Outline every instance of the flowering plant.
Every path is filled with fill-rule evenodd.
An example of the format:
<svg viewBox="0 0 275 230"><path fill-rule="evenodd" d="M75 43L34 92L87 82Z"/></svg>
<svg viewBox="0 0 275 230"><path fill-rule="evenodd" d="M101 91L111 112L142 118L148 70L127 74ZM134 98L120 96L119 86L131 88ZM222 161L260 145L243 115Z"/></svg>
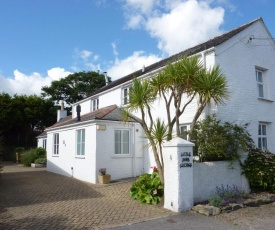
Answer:
<svg viewBox="0 0 275 230"><path fill-rule="evenodd" d="M158 170L156 166L152 166L151 168L153 169L153 172L158 172Z"/></svg>
<svg viewBox="0 0 275 230"><path fill-rule="evenodd" d="M108 169L104 168L100 168L99 171L101 175L106 175L106 170Z"/></svg>

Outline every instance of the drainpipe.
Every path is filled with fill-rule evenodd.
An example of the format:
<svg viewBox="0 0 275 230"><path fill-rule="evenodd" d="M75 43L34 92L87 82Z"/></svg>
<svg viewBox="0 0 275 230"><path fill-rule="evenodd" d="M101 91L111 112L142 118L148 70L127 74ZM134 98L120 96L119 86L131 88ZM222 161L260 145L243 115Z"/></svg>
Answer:
<svg viewBox="0 0 275 230"><path fill-rule="evenodd" d="M136 158L135 149L135 141L136 143L135 136L135 132L136 130L134 122L132 125L132 131L133 135L132 144L133 142L132 147L132 173L135 178L136 176L136 168L135 166L136 160L135 156Z"/></svg>

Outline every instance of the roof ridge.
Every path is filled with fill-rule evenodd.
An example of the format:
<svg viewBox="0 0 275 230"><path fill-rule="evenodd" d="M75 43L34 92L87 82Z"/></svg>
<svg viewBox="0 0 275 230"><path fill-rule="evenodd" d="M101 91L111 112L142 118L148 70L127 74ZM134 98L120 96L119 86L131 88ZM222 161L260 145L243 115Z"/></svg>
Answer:
<svg viewBox="0 0 275 230"><path fill-rule="evenodd" d="M202 51L221 44L242 31L243 30L254 23L260 20L264 20L260 17L257 18L247 23L235 28L220 35L203 42L179 52L159 61L154 63L150 65L145 68L145 71L142 71L142 69L137 70L110 83L109 84L104 86L96 91L92 94L84 99L82 100L84 100L97 94L103 92L116 86L122 84L131 80L135 77L138 77L150 72L151 71L158 69L164 66L170 61L175 61L185 55L189 56Z"/></svg>
<svg viewBox="0 0 275 230"><path fill-rule="evenodd" d="M98 118L97 119L101 118L105 116L116 108L118 107L116 106L118 105L115 104L111 105L104 107L98 109L84 114L79 117L81 118L85 118L85 117L90 115L94 115L94 118ZM46 128L47 131L48 129L63 126L65 124L78 119L77 118L77 117L66 120L67 121L62 122L57 122L51 126ZM102 116L97 116L97 112L100 115ZM72 116L71 114L70 116Z"/></svg>

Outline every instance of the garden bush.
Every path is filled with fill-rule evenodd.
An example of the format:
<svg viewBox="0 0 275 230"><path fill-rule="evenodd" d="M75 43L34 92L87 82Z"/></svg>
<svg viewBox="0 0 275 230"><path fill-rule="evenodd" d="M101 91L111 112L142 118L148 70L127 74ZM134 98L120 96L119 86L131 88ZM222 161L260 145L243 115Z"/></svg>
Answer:
<svg viewBox="0 0 275 230"><path fill-rule="evenodd" d="M248 179L252 190L261 190L275 192L275 155L267 151L263 151L259 149L255 148L251 148L248 153L248 157L242 165L243 173Z"/></svg>
<svg viewBox="0 0 275 230"><path fill-rule="evenodd" d="M156 172L151 173L153 174L148 174L146 173L142 175L133 183L131 188L130 189L130 194L131 198L137 199L143 204L157 204L161 199L163 197L164 189L163 184L162 186L159 176L160 175Z"/></svg>
<svg viewBox="0 0 275 230"><path fill-rule="evenodd" d="M45 158L39 158L35 160L34 163L37 164L41 164L46 165L47 161L47 159Z"/></svg>
<svg viewBox="0 0 275 230"><path fill-rule="evenodd" d="M37 147L39 148L34 149L35 153L37 156L41 156L46 155L46 150L41 147Z"/></svg>
<svg viewBox="0 0 275 230"><path fill-rule="evenodd" d="M46 158L46 150L40 147L35 149L30 150L26 153L25 154L21 154L22 164L23 162L24 166L29 166L27 167L31 166L31 163L35 163L35 160L41 158Z"/></svg>
<svg viewBox="0 0 275 230"><path fill-rule="evenodd" d="M223 123L219 120L212 116L208 116L207 118L197 123L193 132L192 136L194 140L195 146L194 151L194 155L198 155L201 162L210 161L221 161L225 160L234 161L240 159L240 151L246 151L249 147L254 145L253 141L250 135L247 131L248 124L240 125L234 124L227 122Z"/></svg>
<svg viewBox="0 0 275 230"><path fill-rule="evenodd" d="M34 162L38 157L35 152L34 149L32 150L30 150L24 154L21 154L22 160L23 165L28 167L31 166L31 163L35 163Z"/></svg>

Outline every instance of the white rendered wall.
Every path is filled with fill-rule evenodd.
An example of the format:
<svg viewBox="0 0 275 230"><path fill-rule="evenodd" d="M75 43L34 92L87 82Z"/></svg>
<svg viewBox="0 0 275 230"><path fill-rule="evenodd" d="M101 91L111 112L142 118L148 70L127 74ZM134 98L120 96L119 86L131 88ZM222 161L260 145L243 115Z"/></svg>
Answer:
<svg viewBox="0 0 275 230"><path fill-rule="evenodd" d="M37 141L37 149L39 147L43 148L43 142L44 138L38 138Z"/></svg>
<svg viewBox="0 0 275 230"><path fill-rule="evenodd" d="M227 184L232 187L234 185L243 190L247 192L250 192L249 184L247 178L243 175L241 175L241 168L238 162L233 164L233 169L230 168L229 165L230 162L226 161L222 161L218 162L208 162L194 163L193 166L194 196L194 203L208 200L211 196L215 195L216 187L221 187L222 184L226 188Z"/></svg>
<svg viewBox="0 0 275 230"><path fill-rule="evenodd" d="M107 121L101 124L106 126L106 130L97 130L97 140L96 147L97 145L96 154L96 171L97 175L100 168L107 168L107 173L111 175L111 180L115 180L123 178L134 177L142 174L144 170L143 167L143 162L144 148L142 148L142 138L141 134L142 132L141 127L137 124L130 123L128 124L113 122L109 122ZM122 130L120 129L130 130L130 154L124 155L120 155L115 154L115 139L114 134L117 129Z"/></svg>
<svg viewBox="0 0 275 230"><path fill-rule="evenodd" d="M144 171L143 158L145 149L143 146L144 136L140 125L131 123L127 125L123 123L103 121L97 121L97 124L93 123L55 131L48 131L48 139L47 146L48 152L47 157L48 161L46 170L67 176L72 176L75 178L92 183L97 183L98 170L101 168L107 168L107 173L111 175L111 179L115 180L123 178L133 177L141 175ZM130 148L131 154L120 156L114 154L114 129L125 129L130 130ZM76 130L80 129L85 129L85 156L83 158L76 156ZM53 133L59 133L59 156L53 156ZM104 129L97 129L98 125L106 127Z"/></svg>
<svg viewBox="0 0 275 230"><path fill-rule="evenodd" d="M255 38L266 38L269 36L266 31L261 22L257 22L228 41L219 46L215 49L217 65L218 63L220 65L228 80L230 93L230 100L226 101L225 106L218 106L217 111L218 118L224 121L236 122L241 124L250 123L248 130L257 145L258 125L259 122L265 122L269 124L268 131L268 148L271 152L275 152L275 142L273 141L275 133L275 129L274 125L275 119L275 106L274 102L275 98L275 67L274 63L275 57L275 52L273 47L271 47L271 39L259 40L255 39L249 40L252 35ZM255 73L255 67L261 67L267 69L264 73L264 79L266 84L269 88L269 94L267 98L273 101L264 100L259 100Z"/></svg>
<svg viewBox="0 0 275 230"><path fill-rule="evenodd" d="M88 125L83 125L73 128L54 131L48 131L47 152L47 170L49 171L67 176L72 176L75 178L92 183L96 183L95 164L96 142L96 127L93 123ZM85 128L85 158L81 158L76 155L76 130ZM59 133L59 156L53 156L53 133Z"/></svg>

